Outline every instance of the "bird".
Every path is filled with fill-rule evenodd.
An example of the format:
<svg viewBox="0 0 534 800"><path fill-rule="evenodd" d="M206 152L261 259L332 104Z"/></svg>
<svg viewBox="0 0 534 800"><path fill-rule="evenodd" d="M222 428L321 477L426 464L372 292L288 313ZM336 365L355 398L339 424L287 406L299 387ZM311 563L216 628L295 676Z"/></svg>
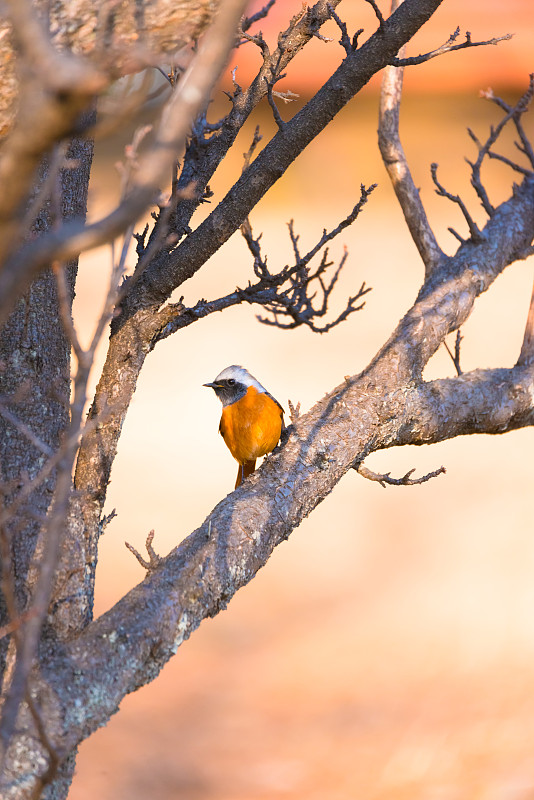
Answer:
<svg viewBox="0 0 534 800"><path fill-rule="evenodd" d="M235 488L238 488L244 479L254 472L257 459L273 450L279 441L283 427L283 408L273 396L242 366L233 365L226 368L211 382L202 385L213 389L223 406L219 429L225 443L239 465Z"/></svg>

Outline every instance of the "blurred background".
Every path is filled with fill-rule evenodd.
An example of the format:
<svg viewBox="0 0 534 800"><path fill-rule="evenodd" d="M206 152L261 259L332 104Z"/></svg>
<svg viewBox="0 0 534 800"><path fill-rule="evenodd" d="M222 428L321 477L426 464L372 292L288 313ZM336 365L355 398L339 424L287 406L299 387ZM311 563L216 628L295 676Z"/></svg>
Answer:
<svg viewBox="0 0 534 800"><path fill-rule="evenodd" d="M125 699L117 716L81 746L71 800L132 798L160 800L349 800L353 798L526 800L534 797L534 643L533 430L525 430L499 437L467 437L435 446L384 451L367 459L369 468L399 476L415 466L417 476L445 465L447 473L421 486L382 488L351 473L273 555L265 568L233 599L227 611L204 623L153 683ZM304 249L346 216L358 198L360 183L379 185L358 221L331 245L332 257L339 260L346 244L350 254L332 304L333 317L364 280L374 288L363 310L323 337L304 330L285 332L256 322L257 307L239 307L211 317L160 343L147 362L122 434L106 507L118 512L102 539L97 576L96 615L108 609L145 574L123 544L126 539L142 552L147 533L154 527L156 551L165 555L202 522L216 503L232 489L237 468L217 431L221 405L202 385L230 363L244 364L284 406L300 401L304 411L346 376L365 367L413 301L424 274L379 157L376 140L378 83L376 79L341 113L255 209L250 220L274 269L292 260L286 222L293 219ZM522 0L448 0L408 48L411 55L438 47L459 25L477 40L514 32L512 41L444 56L406 71L400 130L414 176L441 246L451 254L458 246L448 227L467 235L458 207L434 195L429 163L438 162L440 180L452 194L460 193L477 221L485 221L469 181L467 159L477 157L465 127L470 126L481 140L500 118L497 108L478 94L489 86L511 103L525 90L532 65L534 26L531 4ZM532 260L511 266L481 299L463 331L463 370L514 364L520 349L533 279ZM225 294L252 277L251 258L238 234L180 292L188 305ZM336 42L313 41L293 63L279 88L300 94L293 105L280 108L286 118L298 110L342 58L335 25L322 30ZM103 297L110 266L109 248L83 257L74 314L81 333L88 339ZM113 167L128 140L126 134L97 146L91 192L91 218L97 218L116 201L119 179ZM266 104L248 125L212 183L216 203L235 180L257 123L266 143L276 128ZM493 203L507 199L516 175L495 162L483 174ZM337 9L352 31L364 26L366 37L377 25L369 4L345 2ZM285 0L260 25L270 45L302 3ZM253 44L231 57L237 80L245 86L260 62ZM425 371L428 379L455 374L449 355L441 348ZM222 94L212 108L214 117L225 111ZM499 149L513 155L511 136Z"/></svg>

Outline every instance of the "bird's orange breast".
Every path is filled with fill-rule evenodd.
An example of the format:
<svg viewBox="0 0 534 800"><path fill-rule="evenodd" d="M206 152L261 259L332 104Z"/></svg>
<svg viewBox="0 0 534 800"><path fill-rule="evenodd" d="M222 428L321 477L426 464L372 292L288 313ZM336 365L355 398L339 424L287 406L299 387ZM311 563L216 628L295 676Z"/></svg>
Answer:
<svg viewBox="0 0 534 800"><path fill-rule="evenodd" d="M220 425L220 431L226 444L234 457L240 464L257 459L275 448L280 438L282 426L283 411L274 399L264 392L258 392L255 387L248 387L246 395L230 405L223 407Z"/></svg>

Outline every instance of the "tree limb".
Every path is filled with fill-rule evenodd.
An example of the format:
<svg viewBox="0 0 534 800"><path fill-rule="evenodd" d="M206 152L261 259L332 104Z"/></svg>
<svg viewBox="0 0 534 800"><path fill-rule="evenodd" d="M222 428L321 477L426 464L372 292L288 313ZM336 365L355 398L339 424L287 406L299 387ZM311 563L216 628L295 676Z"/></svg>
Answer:
<svg viewBox="0 0 534 800"><path fill-rule="evenodd" d="M220 248L239 227L257 203L281 176L289 165L375 73L387 65L389 54L395 53L431 15L440 4L442 0L406 0L400 7L368 41L344 60L338 69L310 101L286 123L284 129L275 135L209 216L175 249L164 258L152 264L150 270L145 272L146 281L141 281L133 288L131 303L133 308L163 303L177 287L193 276L209 257Z"/></svg>
<svg viewBox="0 0 534 800"><path fill-rule="evenodd" d="M513 34L507 34L484 41L472 41L470 32L466 32L464 42L457 44L455 42L460 33L459 26L444 44L432 51L418 56L407 58L403 55L393 60L392 65L398 67L403 67L421 64L436 57L440 56L446 53L474 47L496 45L504 41L508 41L513 38Z"/></svg>
<svg viewBox="0 0 534 800"><path fill-rule="evenodd" d="M412 237L425 266L425 278L439 265L444 254L438 244L431 228L417 188L413 180L400 138L399 129L400 106L402 93L403 68L395 66L387 66L384 70L380 96L379 113L378 142L382 158ZM402 0L392 0L391 7L392 14L396 9ZM400 51L401 58L406 50L404 46Z"/></svg>

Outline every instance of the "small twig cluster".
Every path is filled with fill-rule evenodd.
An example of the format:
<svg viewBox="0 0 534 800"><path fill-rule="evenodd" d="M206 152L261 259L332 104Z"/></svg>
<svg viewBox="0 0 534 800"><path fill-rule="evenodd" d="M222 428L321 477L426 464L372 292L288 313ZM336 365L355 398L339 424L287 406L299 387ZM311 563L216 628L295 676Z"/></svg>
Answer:
<svg viewBox="0 0 534 800"><path fill-rule="evenodd" d="M482 143L469 127L468 133L478 149L478 155L475 161L468 161L471 171L471 183L485 211L490 218L495 214L495 208L491 202L481 177L481 168L486 158L498 160L524 176L534 175L534 150L525 132L522 122L523 115L527 110L534 94L534 72L530 77L528 88L515 106L511 106L500 98L496 97L490 89L482 93L483 97L493 102L506 113L497 125L491 127L489 137ZM506 127L510 122L514 123L519 139L515 144L517 149L528 160L528 167L524 166L511 159L493 151L493 147ZM437 177L438 164L431 164L431 174L438 195L447 198L458 205L467 223L472 241L477 242L481 240L482 234L469 212L466 205L459 195L455 195L447 191L439 181ZM453 228L448 229L462 244L466 240Z"/></svg>
<svg viewBox="0 0 534 800"><path fill-rule="evenodd" d="M360 199L352 211L336 228L329 232L325 230L316 245L305 254L300 253L299 236L295 233L293 219L288 225L295 261L292 266L286 265L279 273L270 273L266 259L262 254L260 246L261 236L254 238L249 221L240 228L254 260L254 272L260 281L241 291L242 298L250 302L260 302L266 310L272 314L272 318L257 316L262 323L286 329L306 325L314 332L324 333L345 320L350 314L363 308L365 301L359 302L371 289L363 282L357 293L348 298L347 305L335 320L320 326L314 320L326 316L330 297L348 257L346 248L336 269L328 281L325 275L334 262L329 260L327 244L356 219L376 185L365 188L362 184ZM313 270L310 265L311 260L322 250L320 264ZM320 290L320 303L314 303Z"/></svg>

